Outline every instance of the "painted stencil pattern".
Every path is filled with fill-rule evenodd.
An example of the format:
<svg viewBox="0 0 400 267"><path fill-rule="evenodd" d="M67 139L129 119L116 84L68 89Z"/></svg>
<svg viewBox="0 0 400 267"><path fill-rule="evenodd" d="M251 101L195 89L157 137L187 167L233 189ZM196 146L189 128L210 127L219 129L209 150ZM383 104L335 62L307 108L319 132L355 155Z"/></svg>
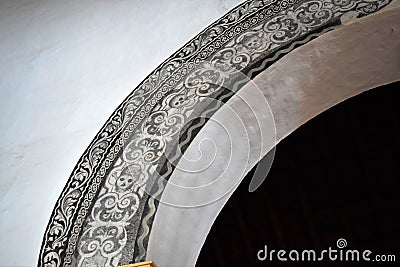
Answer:
<svg viewBox="0 0 400 267"><path fill-rule="evenodd" d="M309 41L308 36L317 36L340 25L340 17L350 11L360 17L377 11L388 4L390 0L313 0L309 1L289 0L270 0L266 1L248 1L237 7L206 29L173 55L145 79L115 111L83 155L74 170L56 205L45 234L38 264L40 266L117 266L137 260L143 260L146 254L147 239L151 229L152 218L157 210L153 200L145 193L157 184L158 170L164 164L165 156L179 141L179 136L184 125L205 109L208 97L224 93L223 88L233 86L228 84L238 80L238 73L250 70L260 62L268 60L272 61L280 51L287 53L295 47Z"/></svg>

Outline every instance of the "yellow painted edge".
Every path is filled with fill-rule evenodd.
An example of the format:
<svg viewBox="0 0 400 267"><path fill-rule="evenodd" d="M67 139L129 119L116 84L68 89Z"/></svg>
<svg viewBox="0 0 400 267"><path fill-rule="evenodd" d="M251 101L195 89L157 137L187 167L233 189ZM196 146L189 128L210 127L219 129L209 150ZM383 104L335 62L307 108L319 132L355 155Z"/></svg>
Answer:
<svg viewBox="0 0 400 267"><path fill-rule="evenodd" d="M143 262L131 264L120 266L121 267L157 267L157 265L152 261L145 261L147 262Z"/></svg>

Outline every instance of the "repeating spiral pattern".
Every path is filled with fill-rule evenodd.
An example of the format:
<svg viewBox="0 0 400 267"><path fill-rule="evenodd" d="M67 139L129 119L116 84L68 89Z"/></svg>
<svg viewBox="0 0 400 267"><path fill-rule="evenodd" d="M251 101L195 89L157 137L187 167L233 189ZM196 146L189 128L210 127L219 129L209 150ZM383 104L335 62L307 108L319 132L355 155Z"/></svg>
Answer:
<svg viewBox="0 0 400 267"><path fill-rule="evenodd" d="M250 74L256 65L266 67L270 65L259 62L273 62L281 52L288 53L291 49L310 40L307 36L317 35L333 25L340 26L340 17L348 12L355 12L360 17L377 11L391 2L390 0L263 0L254 0L241 4L203 31L163 63L140 84L115 111L81 157L57 202L45 233L38 263L39 266L92 266L115 266L143 259L146 252L146 244L151 228L152 219L157 209L157 202L147 194L160 197L164 186L156 177L167 181L176 164L167 165L173 157L168 155L180 142L188 145L207 120L200 119L187 129L189 120L207 111L200 103L207 103L207 98L228 99L250 79L241 79L242 72ZM183 129L190 132L189 138L177 139ZM217 110L219 105L210 105L210 110Z"/></svg>

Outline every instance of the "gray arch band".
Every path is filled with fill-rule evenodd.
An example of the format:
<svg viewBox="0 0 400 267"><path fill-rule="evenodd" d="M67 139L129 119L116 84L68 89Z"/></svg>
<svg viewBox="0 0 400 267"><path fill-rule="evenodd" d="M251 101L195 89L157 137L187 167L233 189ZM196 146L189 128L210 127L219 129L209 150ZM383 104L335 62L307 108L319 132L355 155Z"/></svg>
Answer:
<svg viewBox="0 0 400 267"><path fill-rule="evenodd" d="M384 9L391 1L320 1L252 1L243 3L206 29L165 62L141 83L116 110L81 158L68 181L56 205L45 234L38 264L42 266L88 266L93 263L103 266L116 266L148 258L154 260L161 266L193 266L214 219L246 172L281 140L306 121L341 101L374 87L399 79L399 32L400 11L395 2Z"/></svg>

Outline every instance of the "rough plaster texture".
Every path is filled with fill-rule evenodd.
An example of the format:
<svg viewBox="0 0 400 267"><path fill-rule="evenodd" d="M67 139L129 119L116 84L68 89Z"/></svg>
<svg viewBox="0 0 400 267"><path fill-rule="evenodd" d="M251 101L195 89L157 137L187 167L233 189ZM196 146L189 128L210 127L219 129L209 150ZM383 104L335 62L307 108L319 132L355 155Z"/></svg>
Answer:
<svg viewBox="0 0 400 267"><path fill-rule="evenodd" d="M374 15L356 21L324 35L293 51L252 80L261 90L270 105L275 120L278 142L305 122L332 106L342 101L369 89L400 79L400 7L393 7ZM264 133L263 154L270 149L272 134L270 116L262 116L264 102L259 100L260 96L253 83L242 88L238 95L229 100L227 105L218 110L212 118L220 123L207 123L192 142L185 154L186 157L197 159L200 150L206 153L216 153L212 150L206 150L201 143L203 139L212 139L221 153L230 149L231 142L223 133L221 125L228 129L240 129L235 134L235 143L242 152L235 155L228 164L217 157L210 168L214 175L204 172L192 173L176 171L172 175L161 199L168 204L179 200L179 203L190 203L195 199L218 199L225 188L226 196L211 204L195 208L180 208L161 203L157 212L150 236L147 258L154 260L161 266L194 266L202 246L213 222L232 192L231 188L244 177L243 168L247 171L257 163L257 155L248 157L245 143L239 140L258 139L261 134L253 129L259 126ZM191 190L192 195L175 185L198 186L201 180L213 178L221 174L216 182L218 188L211 188L206 192ZM240 98L247 99L254 112L260 119L257 124L248 119L249 107ZM165 225L176 225L165 229ZM205 162L211 157L204 157ZM235 116L242 117L238 121ZM231 107L237 112L232 113Z"/></svg>
<svg viewBox="0 0 400 267"><path fill-rule="evenodd" d="M5 0L0 2L0 105L0 266L35 266L44 231L54 205L74 165L99 128L115 108L136 85L161 62L201 30L240 2L236 0L176 1L106 1L89 0L83 1L23 1ZM25 242L20 242L23 235Z"/></svg>

